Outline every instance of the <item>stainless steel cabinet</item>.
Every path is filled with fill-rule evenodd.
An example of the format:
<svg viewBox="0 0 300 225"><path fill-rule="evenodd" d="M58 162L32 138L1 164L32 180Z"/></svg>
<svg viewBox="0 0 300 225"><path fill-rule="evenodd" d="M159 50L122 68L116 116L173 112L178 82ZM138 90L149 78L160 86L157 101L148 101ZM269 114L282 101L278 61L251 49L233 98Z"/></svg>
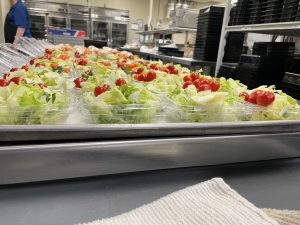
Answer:
<svg viewBox="0 0 300 225"><path fill-rule="evenodd" d="M93 20L92 21L92 39L95 40L108 41L110 38L110 23L109 21Z"/></svg>
<svg viewBox="0 0 300 225"><path fill-rule="evenodd" d="M70 28L73 29L83 31L85 31L87 37L91 36L90 35L90 29L91 25L90 24L90 20L89 7L85 6L77 5L69 5L69 20Z"/></svg>
<svg viewBox="0 0 300 225"><path fill-rule="evenodd" d="M31 15L30 13L31 26L30 30L33 37L39 39L44 39L46 36L46 14L40 13L32 13Z"/></svg>
<svg viewBox="0 0 300 225"><path fill-rule="evenodd" d="M111 23L112 27L111 31L112 33L112 46L115 47L121 47L125 45L127 41L128 29L128 25L127 23L123 23L113 22Z"/></svg>

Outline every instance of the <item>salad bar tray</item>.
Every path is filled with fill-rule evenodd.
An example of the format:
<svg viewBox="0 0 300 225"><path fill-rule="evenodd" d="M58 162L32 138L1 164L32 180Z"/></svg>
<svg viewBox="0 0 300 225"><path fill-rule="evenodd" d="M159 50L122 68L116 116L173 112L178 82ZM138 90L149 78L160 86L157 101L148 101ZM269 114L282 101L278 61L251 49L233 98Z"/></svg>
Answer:
<svg viewBox="0 0 300 225"><path fill-rule="evenodd" d="M275 134L291 132L300 132L300 120L293 120L291 121L253 121L231 122L190 123L175 123L141 124L120 124L98 125L88 125L84 124L80 125L1 125L0 128L1 143L24 142L37 142L41 141L46 142L57 142L91 140L137 139L141 138L168 137L209 136L214 135L230 135L237 134L241 135L248 134L258 134L275 133Z"/></svg>
<svg viewBox="0 0 300 225"><path fill-rule="evenodd" d="M204 137L185 137L145 138L126 140L109 140L76 142L54 143L41 143L1 145L0 150L0 185L39 181L74 178L143 171L200 166L208 166L222 164L246 162L254 161L300 157L300 132L258 134L230 135L208 135Z"/></svg>

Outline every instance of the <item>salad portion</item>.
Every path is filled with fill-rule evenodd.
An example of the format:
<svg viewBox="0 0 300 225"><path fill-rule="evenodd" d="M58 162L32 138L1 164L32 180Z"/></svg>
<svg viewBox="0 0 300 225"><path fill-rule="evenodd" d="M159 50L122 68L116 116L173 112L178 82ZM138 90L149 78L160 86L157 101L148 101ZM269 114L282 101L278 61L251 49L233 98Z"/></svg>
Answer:
<svg viewBox="0 0 300 225"><path fill-rule="evenodd" d="M262 86L252 90L238 81L231 79L207 77L202 71L192 71L180 65L166 64L160 61L151 61L142 59L130 53L107 48L99 49L95 47L71 46L62 44L46 50L44 56L32 60L20 68L13 68L0 79L0 100L1 104L0 119L0 124L46 124L63 123L70 113L71 107L79 109L83 117L97 124L124 123L186 122L250 121L261 120L295 120L300 119L300 107L296 100L272 86Z"/></svg>
<svg viewBox="0 0 300 225"><path fill-rule="evenodd" d="M64 50L58 50L63 46L56 46L54 49L45 49L45 55L39 58L30 60L29 64L24 65L20 68L12 68L9 73L5 73L0 80L0 124L51 124L64 123L70 112L70 91L74 86L72 79L72 71L73 63L68 60L72 57L66 57L68 51Z"/></svg>

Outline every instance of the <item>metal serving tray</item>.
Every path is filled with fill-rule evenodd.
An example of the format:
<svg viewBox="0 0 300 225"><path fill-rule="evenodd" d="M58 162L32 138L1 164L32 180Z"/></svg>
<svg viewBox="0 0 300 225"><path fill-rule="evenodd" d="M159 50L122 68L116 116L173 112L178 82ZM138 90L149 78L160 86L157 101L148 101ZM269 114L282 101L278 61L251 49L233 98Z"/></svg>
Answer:
<svg viewBox="0 0 300 225"><path fill-rule="evenodd" d="M16 145L7 146L3 145L0 148L0 184L6 184L72 178L140 171L163 169L198 166L204 166L231 163L276 159L295 157L300 157L300 132L289 132L291 133L234 135L226 135L199 137L161 138L130 140L81 142L46 144Z"/></svg>
<svg viewBox="0 0 300 225"><path fill-rule="evenodd" d="M135 139L142 138L165 137L176 137L199 136L226 135L240 134L238 135L251 134L275 133L300 132L300 121L258 121L256 122L245 122L191 123L176 123L154 124L125 124L103 125L0 125L0 142L13 142L36 141L49 141L54 142L92 140L108 139L112 140L117 139Z"/></svg>

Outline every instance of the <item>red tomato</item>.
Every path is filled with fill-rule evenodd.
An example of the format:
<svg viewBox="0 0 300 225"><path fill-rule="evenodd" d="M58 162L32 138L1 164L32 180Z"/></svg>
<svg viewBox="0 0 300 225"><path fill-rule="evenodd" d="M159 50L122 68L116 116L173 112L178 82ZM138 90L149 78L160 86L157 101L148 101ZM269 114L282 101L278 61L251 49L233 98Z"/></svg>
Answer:
<svg viewBox="0 0 300 225"><path fill-rule="evenodd" d="M77 51L75 53L75 57L78 58L81 56L81 53Z"/></svg>
<svg viewBox="0 0 300 225"><path fill-rule="evenodd" d="M136 74L141 74L144 70L145 69L141 67L137 69Z"/></svg>
<svg viewBox="0 0 300 225"><path fill-rule="evenodd" d="M249 101L249 94L246 92L241 92L239 95L239 96L244 98L245 101Z"/></svg>
<svg viewBox="0 0 300 225"><path fill-rule="evenodd" d="M122 86L126 84L126 81L122 78L120 78L116 80L115 84L118 86Z"/></svg>
<svg viewBox="0 0 300 225"><path fill-rule="evenodd" d="M195 73L191 73L190 77L191 77L194 82L196 80L199 79L199 75Z"/></svg>
<svg viewBox="0 0 300 225"><path fill-rule="evenodd" d="M0 87L4 87L9 85L9 82L8 81L4 79L0 79Z"/></svg>
<svg viewBox="0 0 300 225"><path fill-rule="evenodd" d="M57 64L59 63L51 63L50 65L52 69L57 69L59 65Z"/></svg>
<svg viewBox="0 0 300 225"><path fill-rule="evenodd" d="M193 81L193 83L197 89L202 85L202 83L200 79L197 79Z"/></svg>
<svg viewBox="0 0 300 225"><path fill-rule="evenodd" d="M30 65L34 65L35 61L34 59L31 59L29 63Z"/></svg>
<svg viewBox="0 0 300 225"><path fill-rule="evenodd" d="M109 85L105 84L103 86L99 86L95 87L94 92L95 97L96 97L101 94L105 92L109 89Z"/></svg>
<svg viewBox="0 0 300 225"><path fill-rule="evenodd" d="M258 93L257 96L256 100L258 105L263 106L267 106L273 103L275 99L275 94L273 92L269 91L263 91L262 93Z"/></svg>
<svg viewBox="0 0 300 225"><path fill-rule="evenodd" d="M22 80L21 77L17 76L12 78L11 78L9 82L10 84L12 82L18 85L19 85L20 81Z"/></svg>
<svg viewBox="0 0 300 225"><path fill-rule="evenodd" d="M211 90L214 92L218 91L220 87L220 83L216 81L212 81L210 84Z"/></svg>
<svg viewBox="0 0 300 225"><path fill-rule="evenodd" d="M204 84L200 85L197 89L198 91L202 91L211 90L211 86L207 84Z"/></svg>
<svg viewBox="0 0 300 225"><path fill-rule="evenodd" d="M150 63L150 68L154 70L158 70L159 69L156 63L152 63L151 65Z"/></svg>
<svg viewBox="0 0 300 225"><path fill-rule="evenodd" d="M191 81L192 83L193 79L189 76L184 76L183 79L184 82Z"/></svg>
<svg viewBox="0 0 300 225"><path fill-rule="evenodd" d="M46 48L45 50L46 54L52 54L53 50L53 49Z"/></svg>
<svg viewBox="0 0 300 225"><path fill-rule="evenodd" d="M156 72L150 70L147 74L145 78L145 81L151 81L155 79L156 79Z"/></svg>
<svg viewBox="0 0 300 225"><path fill-rule="evenodd" d="M175 68L175 69L171 71L171 74L178 75L179 72L178 69Z"/></svg>
<svg viewBox="0 0 300 225"><path fill-rule="evenodd" d="M168 68L171 73L175 68L176 67L172 64L170 64L167 66L167 70Z"/></svg>
<svg viewBox="0 0 300 225"><path fill-rule="evenodd" d="M183 85L183 89L185 89L189 86L194 84L193 83L192 81L186 81Z"/></svg>
<svg viewBox="0 0 300 225"><path fill-rule="evenodd" d="M3 78L6 79L10 76L10 73L5 73L4 75L3 73Z"/></svg>
<svg viewBox="0 0 300 225"><path fill-rule="evenodd" d="M105 84L101 87L103 87L105 91L109 90L110 86L107 84Z"/></svg>
<svg viewBox="0 0 300 225"><path fill-rule="evenodd" d="M83 77L79 77L74 80L75 86L75 87L80 88L81 88L81 84L84 80Z"/></svg>
<svg viewBox="0 0 300 225"><path fill-rule="evenodd" d="M138 74L136 74L132 77L136 80L139 80L140 75Z"/></svg>
<svg viewBox="0 0 300 225"><path fill-rule="evenodd" d="M16 68L11 68L10 72L14 72L19 70Z"/></svg>
<svg viewBox="0 0 300 225"><path fill-rule="evenodd" d="M88 61L86 58L83 58L79 60L78 63L80 65L87 65Z"/></svg>
<svg viewBox="0 0 300 225"><path fill-rule="evenodd" d="M40 83L38 84L41 89L44 89L48 87L47 85L43 83Z"/></svg>
<svg viewBox="0 0 300 225"><path fill-rule="evenodd" d="M249 100L248 101L254 104L257 104L257 95L263 92L262 90L256 90L252 92L249 96Z"/></svg>
<svg viewBox="0 0 300 225"><path fill-rule="evenodd" d="M30 70L29 69L28 65L24 65L20 68L23 69L26 71Z"/></svg>
<svg viewBox="0 0 300 225"><path fill-rule="evenodd" d="M211 85L211 83L212 81L206 79L200 78L199 79L202 85L205 84Z"/></svg>

